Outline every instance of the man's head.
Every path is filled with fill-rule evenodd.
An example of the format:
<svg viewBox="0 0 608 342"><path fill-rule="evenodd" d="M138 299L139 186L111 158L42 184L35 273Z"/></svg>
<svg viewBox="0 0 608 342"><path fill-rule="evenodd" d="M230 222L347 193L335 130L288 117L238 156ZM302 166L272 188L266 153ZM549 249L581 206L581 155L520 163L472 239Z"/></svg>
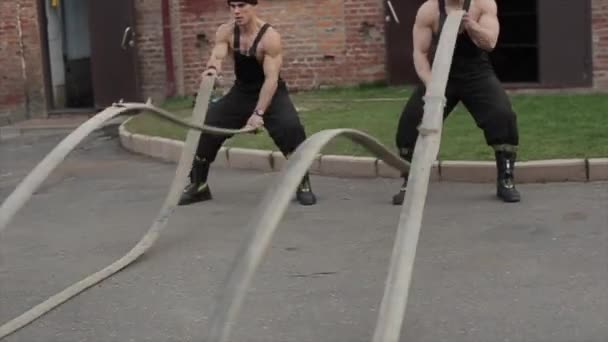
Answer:
<svg viewBox="0 0 608 342"><path fill-rule="evenodd" d="M229 7L237 25L245 25L249 23L255 16L255 7L258 1L256 0L227 0Z"/></svg>

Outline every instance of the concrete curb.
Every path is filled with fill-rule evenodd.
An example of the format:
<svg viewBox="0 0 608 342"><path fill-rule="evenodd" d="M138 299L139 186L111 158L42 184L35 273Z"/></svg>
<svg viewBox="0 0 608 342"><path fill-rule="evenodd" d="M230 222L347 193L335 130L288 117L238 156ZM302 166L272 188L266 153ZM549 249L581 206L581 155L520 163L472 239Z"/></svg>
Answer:
<svg viewBox="0 0 608 342"><path fill-rule="evenodd" d="M70 133L77 127L65 125L67 126L41 127L33 127L23 128L11 126L6 126L0 127L0 141L4 141L13 139L24 136L30 136L49 135L61 133Z"/></svg>
<svg viewBox="0 0 608 342"><path fill-rule="evenodd" d="M0 127L0 141L4 141L14 139L20 137L39 136L59 134L68 134L72 132L82 124L87 121L91 117L82 115L68 115L49 118L35 118L1 126ZM104 129L110 125L117 125L123 123L118 118L109 121L100 129Z"/></svg>
<svg viewBox="0 0 608 342"><path fill-rule="evenodd" d="M518 162L515 173L516 183L576 182L597 181L608 181L608 158L598 158L596 159L562 159ZM335 155L320 155L310 169L311 174L330 176L349 177L363 177L400 178L399 172L377 158ZM232 168L275 172L281 170L285 163L285 159L280 152L274 151L221 147L214 165ZM431 172L431 181L443 181L485 183L492 183L496 181L496 170L494 162L486 161L436 161ZM120 142L123 147L132 152L145 155L169 162L175 162L179 160L183 142L159 137L154 137L128 132L124 126L128 120L119 127Z"/></svg>

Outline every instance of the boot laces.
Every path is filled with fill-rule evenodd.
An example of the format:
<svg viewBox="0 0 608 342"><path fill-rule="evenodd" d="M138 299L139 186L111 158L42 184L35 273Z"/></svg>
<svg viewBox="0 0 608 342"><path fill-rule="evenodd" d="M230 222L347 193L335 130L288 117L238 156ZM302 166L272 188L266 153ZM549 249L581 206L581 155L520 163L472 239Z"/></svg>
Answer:
<svg viewBox="0 0 608 342"><path fill-rule="evenodd" d="M299 186L299 190L302 192L309 192L311 191L310 187L306 184L302 184Z"/></svg>
<svg viewBox="0 0 608 342"><path fill-rule="evenodd" d="M502 188L510 189L514 188L514 185L512 179L508 178L504 178L506 179L501 180L501 185L504 187Z"/></svg>
<svg viewBox="0 0 608 342"><path fill-rule="evenodd" d="M407 181L408 181L406 176L403 176L404 180L402 185L400 189L401 192L405 192L407 187Z"/></svg>
<svg viewBox="0 0 608 342"><path fill-rule="evenodd" d="M310 192L311 190L311 188L307 180L305 178L300 184L298 188L299 191L302 192Z"/></svg>

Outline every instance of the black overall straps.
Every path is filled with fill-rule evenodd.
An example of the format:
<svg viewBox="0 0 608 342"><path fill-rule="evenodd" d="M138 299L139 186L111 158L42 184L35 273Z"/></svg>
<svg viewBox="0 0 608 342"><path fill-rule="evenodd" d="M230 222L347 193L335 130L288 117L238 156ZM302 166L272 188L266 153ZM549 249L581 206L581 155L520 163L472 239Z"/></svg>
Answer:
<svg viewBox="0 0 608 342"><path fill-rule="evenodd" d="M250 48L248 55L255 56L255 53L257 49L257 44L258 46L259 42L266 31L270 26L270 24L266 23L261 27L261 28L252 45Z"/></svg>
<svg viewBox="0 0 608 342"><path fill-rule="evenodd" d="M270 24L266 23L261 27L253 43L250 48L245 55L248 56L255 56L256 49L259 42L266 31L270 26ZM234 43L233 50L239 53L241 52L240 47L240 30L238 26L239 25L235 25L234 34Z"/></svg>
<svg viewBox="0 0 608 342"><path fill-rule="evenodd" d="M236 52L240 52L240 31L238 25L235 24L234 27L234 38L233 51Z"/></svg>
<svg viewBox="0 0 608 342"><path fill-rule="evenodd" d="M235 25L234 34L234 46L233 50L235 67L234 69L236 80L238 85L250 88L253 90L258 91L265 79L265 73L262 65L256 55L256 50L263 35L271 25L266 23L260 28L260 29L253 41L251 46L245 51L241 51L240 40L240 31L239 27Z"/></svg>

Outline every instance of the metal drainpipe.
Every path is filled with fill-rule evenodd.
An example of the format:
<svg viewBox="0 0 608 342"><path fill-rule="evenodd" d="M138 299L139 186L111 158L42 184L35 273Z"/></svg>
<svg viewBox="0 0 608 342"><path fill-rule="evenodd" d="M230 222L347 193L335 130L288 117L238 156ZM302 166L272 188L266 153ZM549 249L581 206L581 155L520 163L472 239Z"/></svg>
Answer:
<svg viewBox="0 0 608 342"><path fill-rule="evenodd" d="M165 58L166 78L166 96L175 96L176 92L175 74L173 56L173 51L171 29L171 22L170 18L171 14L169 0L162 0L162 15L163 37L164 54Z"/></svg>

